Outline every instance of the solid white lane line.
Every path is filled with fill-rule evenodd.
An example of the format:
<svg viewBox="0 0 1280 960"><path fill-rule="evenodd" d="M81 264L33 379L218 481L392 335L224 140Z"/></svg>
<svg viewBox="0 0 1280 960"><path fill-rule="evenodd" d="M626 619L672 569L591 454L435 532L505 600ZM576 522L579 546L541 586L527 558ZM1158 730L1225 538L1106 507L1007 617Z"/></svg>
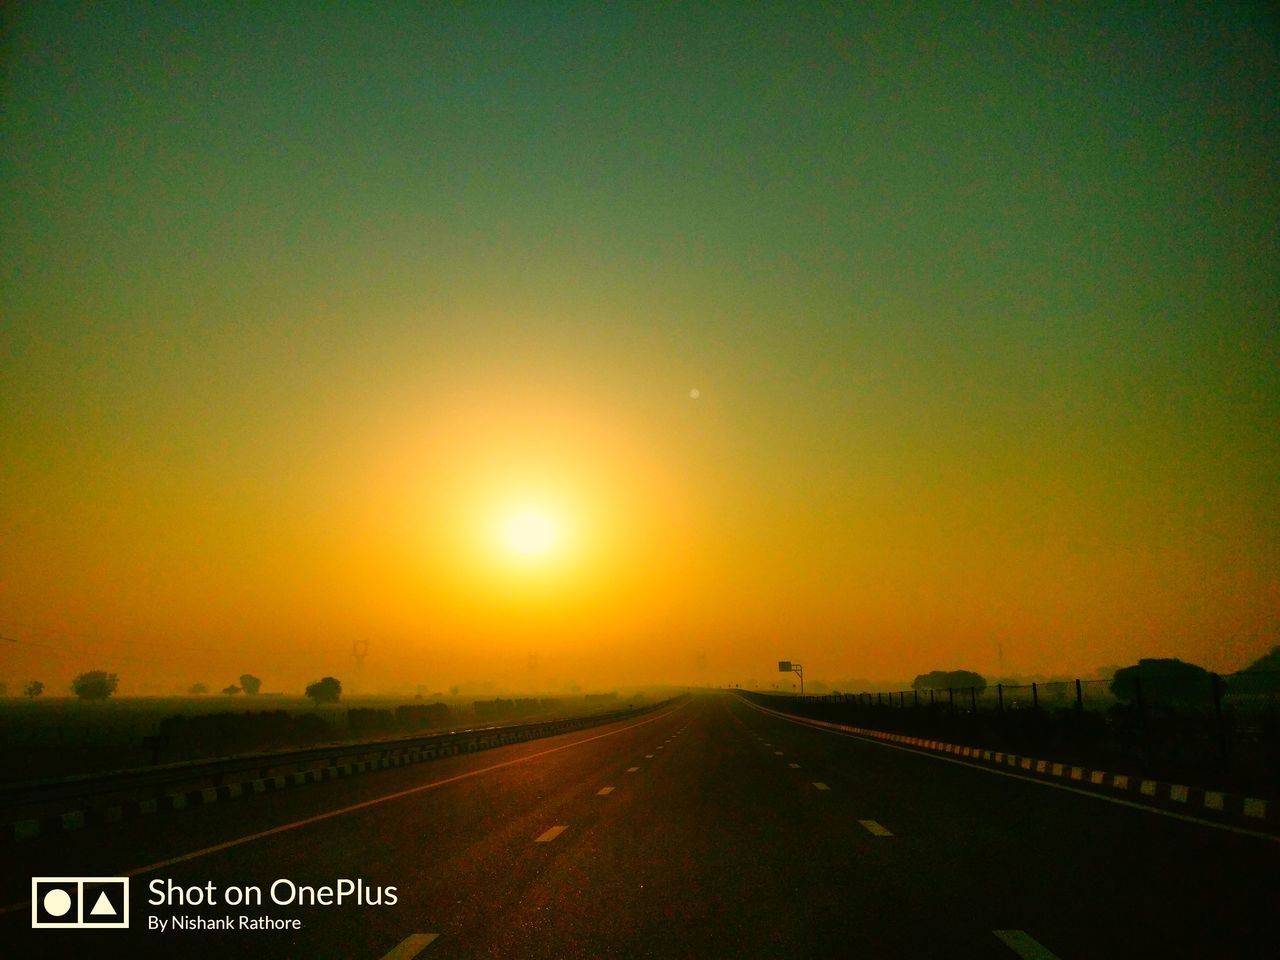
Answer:
<svg viewBox="0 0 1280 960"><path fill-rule="evenodd" d="M874 820L859 820L860 825L873 835L883 837L892 837L893 833Z"/></svg>
<svg viewBox="0 0 1280 960"><path fill-rule="evenodd" d="M800 767L799 763L792 762L788 764L788 766L793 769L799 769Z"/></svg>
<svg viewBox="0 0 1280 960"><path fill-rule="evenodd" d="M993 934L1015 953L1024 960L1058 960L1057 956L1035 940L1022 930L992 930Z"/></svg>
<svg viewBox="0 0 1280 960"><path fill-rule="evenodd" d="M626 772L631 773L637 772L640 769L637 765L629 768L628 767Z"/></svg>
<svg viewBox="0 0 1280 960"><path fill-rule="evenodd" d="M424 949L438 938L439 934L431 933L425 934L411 934L383 956L380 960L412 960Z"/></svg>
<svg viewBox="0 0 1280 960"><path fill-rule="evenodd" d="M602 788L597 792L597 796L606 796L613 792L615 788L612 786L606 786Z"/></svg>
<svg viewBox="0 0 1280 960"><path fill-rule="evenodd" d="M813 786L820 791L829 791L830 787L826 783L822 782L813 782Z"/></svg>
<svg viewBox="0 0 1280 960"><path fill-rule="evenodd" d="M557 825L548 829L542 834L536 838L535 842L544 843L551 842L567 829L567 825Z"/></svg>
<svg viewBox="0 0 1280 960"><path fill-rule="evenodd" d="M1079 788L945 756L928 751L888 742L849 731L833 729L769 709L739 698L740 702L757 711L826 733L836 735L934 760L957 765L968 769L1067 792L1165 817L1280 844L1280 836L1201 818Z"/></svg>

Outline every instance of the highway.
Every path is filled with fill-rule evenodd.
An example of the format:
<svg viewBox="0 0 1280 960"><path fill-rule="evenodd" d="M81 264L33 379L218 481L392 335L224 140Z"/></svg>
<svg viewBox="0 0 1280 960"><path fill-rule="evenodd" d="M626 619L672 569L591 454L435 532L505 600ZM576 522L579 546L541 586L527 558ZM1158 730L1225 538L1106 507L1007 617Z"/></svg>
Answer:
<svg viewBox="0 0 1280 960"><path fill-rule="evenodd" d="M479 958L825 958L852 957L1196 958L1274 955L1280 904L1280 841L1236 832L774 717L731 694L707 692L651 715L550 738L206 808L164 814L12 848L0 878L0 939L6 956L350 958L357 960ZM30 930L30 876L131 874L130 930ZM149 882L267 888L279 877L317 888L347 877L373 888L395 887L395 905L188 907L147 905ZM243 915L301 920L299 931L150 931L148 917Z"/></svg>

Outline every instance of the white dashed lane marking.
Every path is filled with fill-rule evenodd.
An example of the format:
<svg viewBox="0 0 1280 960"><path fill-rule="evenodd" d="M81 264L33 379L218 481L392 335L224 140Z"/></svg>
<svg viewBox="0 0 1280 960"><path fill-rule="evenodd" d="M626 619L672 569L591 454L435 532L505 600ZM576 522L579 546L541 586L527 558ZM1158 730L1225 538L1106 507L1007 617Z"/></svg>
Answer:
<svg viewBox="0 0 1280 960"><path fill-rule="evenodd" d="M654 758L655 754L648 754L644 756L646 759L650 759Z"/></svg>
<svg viewBox="0 0 1280 960"><path fill-rule="evenodd" d="M626 772L631 773L637 772L639 769L639 767L634 766L629 768L628 768Z"/></svg>
<svg viewBox="0 0 1280 960"><path fill-rule="evenodd" d="M542 834L536 838L535 842L544 843L551 842L567 829L567 825L557 825L548 829Z"/></svg>
<svg viewBox="0 0 1280 960"><path fill-rule="evenodd" d="M1023 930L992 930L993 934L1015 953L1024 960L1058 960L1057 956L1035 940Z"/></svg>
<svg viewBox="0 0 1280 960"><path fill-rule="evenodd" d="M613 792L615 788L612 786L605 786L600 789L597 793L598 796L606 796Z"/></svg>
<svg viewBox="0 0 1280 960"><path fill-rule="evenodd" d="M792 762L788 764L788 766L793 769L799 769L800 767L799 763Z"/></svg>
<svg viewBox="0 0 1280 960"><path fill-rule="evenodd" d="M893 833L874 820L859 820L859 823L869 832L876 836L885 837L892 837Z"/></svg>
<svg viewBox="0 0 1280 960"><path fill-rule="evenodd" d="M411 960L440 936L434 933L419 934L410 935L382 957L381 960Z"/></svg>
<svg viewBox="0 0 1280 960"><path fill-rule="evenodd" d="M780 751L774 751L775 755L780 756L784 756L783 751L778 750Z"/></svg>
<svg viewBox="0 0 1280 960"><path fill-rule="evenodd" d="M813 782L813 786L820 791L829 791L830 787L823 782Z"/></svg>

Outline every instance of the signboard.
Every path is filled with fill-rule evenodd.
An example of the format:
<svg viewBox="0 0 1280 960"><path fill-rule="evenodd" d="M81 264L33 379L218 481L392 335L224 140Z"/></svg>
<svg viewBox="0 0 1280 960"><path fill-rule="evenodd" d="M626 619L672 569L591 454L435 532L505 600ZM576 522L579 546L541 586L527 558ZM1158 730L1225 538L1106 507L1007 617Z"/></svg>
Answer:
<svg viewBox="0 0 1280 960"><path fill-rule="evenodd" d="M792 661L778 661L778 668L779 672L792 672Z"/></svg>

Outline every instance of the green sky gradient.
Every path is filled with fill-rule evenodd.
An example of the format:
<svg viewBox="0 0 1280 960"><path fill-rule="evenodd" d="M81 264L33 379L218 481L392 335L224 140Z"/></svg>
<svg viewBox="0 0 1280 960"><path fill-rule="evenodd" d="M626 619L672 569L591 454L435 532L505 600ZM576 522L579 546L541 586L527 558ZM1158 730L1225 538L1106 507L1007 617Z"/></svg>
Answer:
<svg viewBox="0 0 1280 960"><path fill-rule="evenodd" d="M697 557L689 587L743 611L726 618L685 599L635 633L702 634L730 680L754 667L732 638L792 624L834 675L897 676L962 662L991 671L988 639L1004 640L1023 670L1088 670L1143 654L1170 653L1229 669L1280 640L1280 349L1280 208L1277 19L1265 4L851 5L374 5L360 9L170 4L33 4L6 11L0 161L0 497L0 617L93 636L188 639L194 651L228 628L302 637L314 624L267 609L291 597L290 560L348 543L348 500L368 498L368 476L458 403L577 409L629 436L686 500L687 527L669 530L670 547ZM190 562L229 613L202 626L181 616L192 594L167 571ZM333 625L335 651L380 616L367 608ZM271 578L249 601L235 556ZM921 630L936 636L916 658L906 638ZM599 679L631 669L602 658ZM866 654L879 637L898 652ZM385 630L413 633L410 615Z"/></svg>

